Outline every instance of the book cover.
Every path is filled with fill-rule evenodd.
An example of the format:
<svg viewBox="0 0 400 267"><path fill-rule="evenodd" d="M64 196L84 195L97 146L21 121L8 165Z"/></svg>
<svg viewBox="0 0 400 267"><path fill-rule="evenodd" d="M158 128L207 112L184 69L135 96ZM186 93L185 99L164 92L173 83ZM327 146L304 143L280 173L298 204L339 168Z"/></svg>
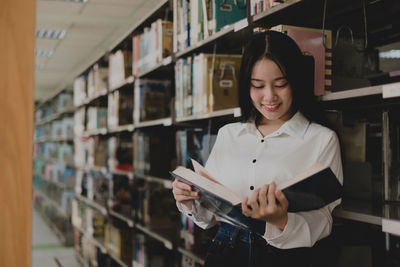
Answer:
<svg viewBox="0 0 400 267"><path fill-rule="evenodd" d="M234 23L246 17L246 1L236 1L228 0L224 1L220 0L216 0L212 2L212 29L214 33L220 31L223 27Z"/></svg>
<svg viewBox="0 0 400 267"><path fill-rule="evenodd" d="M172 177L191 185L194 189L198 191L200 196L199 202L205 208L230 222L234 225L254 232L263 235L265 230L265 222L253 219L242 214L241 207L241 198L229 189L215 180L198 162L192 160L194 171L184 167L180 166L170 173ZM330 168L324 166L320 163L316 163L312 167L290 179L282 183L277 184L277 189L282 190L289 202L288 212L295 212L312 210L320 208L340 198L342 194L342 186Z"/></svg>
<svg viewBox="0 0 400 267"><path fill-rule="evenodd" d="M303 53L310 54L314 57L315 64L314 79L314 93L318 96L331 92L331 81L332 59L332 34L331 30L327 29L324 30L304 27L300 27L288 25L278 25L271 28L273 30L285 33L293 39L301 49Z"/></svg>

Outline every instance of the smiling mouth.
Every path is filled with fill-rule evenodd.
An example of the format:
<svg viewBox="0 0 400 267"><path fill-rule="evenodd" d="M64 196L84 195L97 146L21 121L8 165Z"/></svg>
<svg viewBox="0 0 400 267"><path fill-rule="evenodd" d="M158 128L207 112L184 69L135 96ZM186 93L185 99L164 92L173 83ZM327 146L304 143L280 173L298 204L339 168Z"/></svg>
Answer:
<svg viewBox="0 0 400 267"><path fill-rule="evenodd" d="M278 109L280 106L280 104L272 105L270 105L262 104L262 108L266 111L271 112L278 110Z"/></svg>

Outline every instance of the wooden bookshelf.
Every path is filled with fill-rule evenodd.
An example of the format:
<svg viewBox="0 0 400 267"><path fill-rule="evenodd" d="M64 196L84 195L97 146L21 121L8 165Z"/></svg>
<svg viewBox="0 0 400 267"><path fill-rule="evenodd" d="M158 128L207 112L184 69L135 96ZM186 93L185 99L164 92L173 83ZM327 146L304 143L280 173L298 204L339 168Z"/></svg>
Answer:
<svg viewBox="0 0 400 267"><path fill-rule="evenodd" d="M233 109L228 109L211 112L210 113L200 114L189 116L188 117L176 118L176 122L183 122L199 120L212 118L226 116L232 115L234 117L240 117L241 115L241 113L240 108L231 108Z"/></svg>
<svg viewBox="0 0 400 267"><path fill-rule="evenodd" d="M197 256L191 252L183 248L179 247L178 249L178 253L179 252L184 255L192 259L197 263L203 266L204 266L205 262L205 260Z"/></svg>
<svg viewBox="0 0 400 267"><path fill-rule="evenodd" d="M49 123L61 117L66 114L70 114L74 112L75 112L75 107L66 107L68 108L64 108L63 110L49 116L35 123L35 127L43 125L47 123Z"/></svg>
<svg viewBox="0 0 400 267"><path fill-rule="evenodd" d="M107 215L107 208L86 197L76 194L75 195L75 199L76 199L90 207L95 209L99 211L104 215Z"/></svg>
<svg viewBox="0 0 400 267"><path fill-rule="evenodd" d="M130 88L138 78L144 77L154 79L162 76L167 71L172 72L174 64L178 59L190 56L203 52L209 53L213 48L229 42L242 46L248 33L256 26L270 26L286 22L295 22L294 25L313 27L318 24L316 20L322 17L322 11L308 21L303 21L304 14L298 11L305 11L312 6L312 10L318 9L321 3L315 0L289 0L284 3L280 4L249 18L243 19L230 25L189 47L163 59L161 63L152 66L136 75L129 76L124 82L105 93L101 96L113 93L117 90ZM119 126L114 128L103 128L85 132L82 137L87 137L101 135L105 138L112 134L119 137L121 133L127 135L138 130L142 131L153 130L153 126L169 127L175 130L176 126L181 127L197 125L208 120L211 125L211 120L215 118L221 118L225 121L230 119L235 120L241 116L240 107L184 117L172 117ZM376 212L362 203L358 205L346 202L335 209L333 215L338 218L356 221L370 224L383 226L383 220L388 231L397 226L397 222L400 218L386 218L383 213ZM116 218L124 222L130 227L136 229L153 238L163 243L166 248L182 254L191 258L200 265L204 265L204 259L200 258L164 237L151 230L145 225L138 224L132 219L112 210L108 207L96 207L87 199L77 196L79 200L99 210L105 215ZM387 84L355 89L332 93L320 97L321 102L330 103L339 100L352 100L370 96L384 95L384 87L388 88ZM148 183L160 183L168 190L172 188L172 183L170 179L137 174L134 170L128 172L108 170L105 166L100 168L85 166L80 167L87 172L100 172L105 176L112 179L112 175L126 175L130 180L141 179ZM134 25L131 31L123 38L116 41L115 46L111 47L109 51L114 51L120 48L122 40L132 41L132 36L142 31L144 27L148 27L155 15L159 17L160 9L169 5L168 0L163 0L145 18ZM93 104L94 98L85 100L82 105ZM352 10L357 5L353 2L347 10ZM287 17L292 11L296 16ZM391 85L390 90L400 83L396 85ZM175 114L173 108L170 114ZM126 263L120 262L121 267ZM332 20L334 14L328 19ZM337 7L337 3L332 6ZM168 79L173 80L173 76ZM115 262L119 260L114 258Z"/></svg>

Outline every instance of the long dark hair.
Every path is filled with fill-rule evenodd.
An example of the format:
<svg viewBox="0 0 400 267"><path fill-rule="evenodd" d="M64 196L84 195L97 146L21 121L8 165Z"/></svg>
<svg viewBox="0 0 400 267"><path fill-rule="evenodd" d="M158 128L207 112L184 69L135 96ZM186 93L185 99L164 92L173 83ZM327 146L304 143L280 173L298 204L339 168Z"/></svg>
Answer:
<svg viewBox="0 0 400 267"><path fill-rule="evenodd" d="M257 125L262 116L254 107L250 95L250 81L253 68L257 61L266 58L275 62L283 74L287 79L292 89L292 102L291 111L293 114L299 111L310 120L327 126L322 110L314 94L314 68L313 61L310 56L304 56L294 40L285 34L274 31L265 31L267 32L255 33L247 44L242 59L239 77L239 103L242 113L242 122L255 121Z"/></svg>

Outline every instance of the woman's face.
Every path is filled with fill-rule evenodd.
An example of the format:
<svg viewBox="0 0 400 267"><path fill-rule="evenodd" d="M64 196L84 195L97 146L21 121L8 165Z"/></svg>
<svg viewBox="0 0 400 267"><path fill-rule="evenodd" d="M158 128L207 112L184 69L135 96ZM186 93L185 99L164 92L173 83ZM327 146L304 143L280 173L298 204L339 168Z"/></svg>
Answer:
<svg viewBox="0 0 400 267"><path fill-rule="evenodd" d="M250 85L250 96L254 106L262 115L261 124L276 123L283 123L291 118L293 114L291 113L292 97L292 90L288 81L275 62L267 58L263 58L256 62L252 71Z"/></svg>

